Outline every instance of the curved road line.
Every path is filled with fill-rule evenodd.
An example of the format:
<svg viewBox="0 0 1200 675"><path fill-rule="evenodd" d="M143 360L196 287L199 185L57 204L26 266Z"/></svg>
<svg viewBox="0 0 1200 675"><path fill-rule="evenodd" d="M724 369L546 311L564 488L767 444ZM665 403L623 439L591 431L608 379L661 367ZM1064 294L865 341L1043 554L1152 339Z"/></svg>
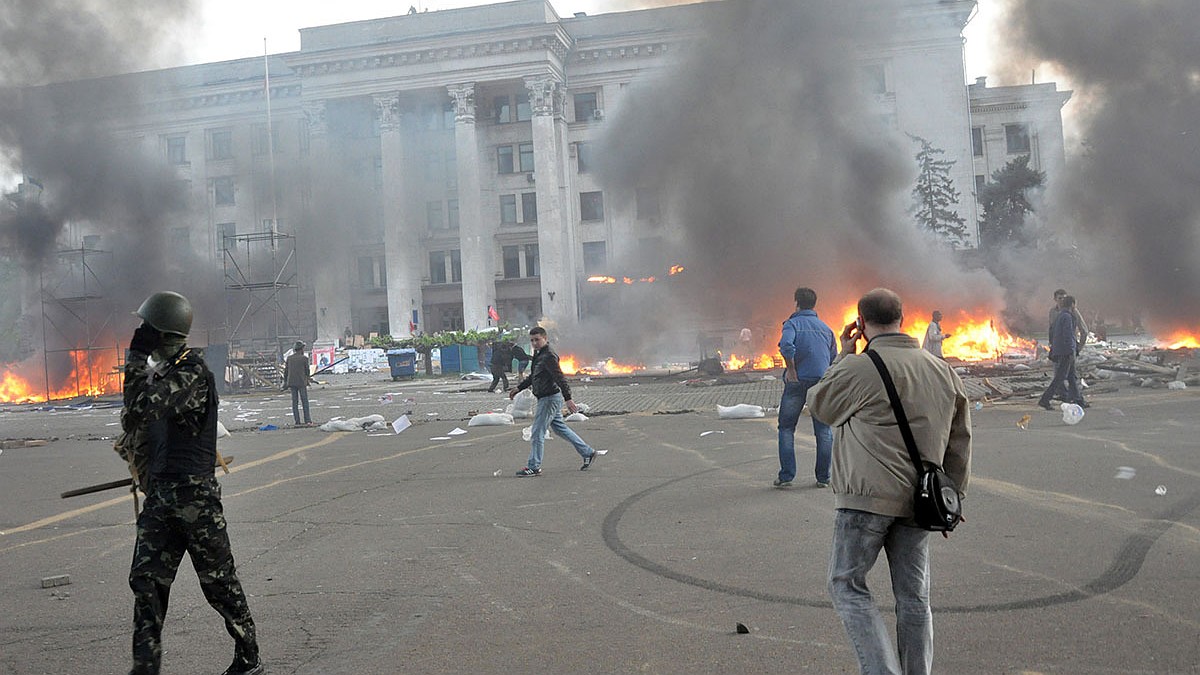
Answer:
<svg viewBox="0 0 1200 675"><path fill-rule="evenodd" d="M1093 580L1075 589L1059 593L1009 602L943 606L935 608L938 612L959 613L992 612L1045 607L1083 600L1112 592L1135 578L1154 543L1183 517L1200 507L1200 491L1148 522L1143 531L1126 538L1106 571ZM757 459L701 471L647 488L624 499L605 517L602 527L602 538L608 548L632 564L654 574L690 585L726 594L771 602L825 609L832 608L832 604L827 601L763 592L716 582L679 572L634 552L621 539L617 532L621 520L631 507L645 497L671 485L717 471L761 461Z"/></svg>

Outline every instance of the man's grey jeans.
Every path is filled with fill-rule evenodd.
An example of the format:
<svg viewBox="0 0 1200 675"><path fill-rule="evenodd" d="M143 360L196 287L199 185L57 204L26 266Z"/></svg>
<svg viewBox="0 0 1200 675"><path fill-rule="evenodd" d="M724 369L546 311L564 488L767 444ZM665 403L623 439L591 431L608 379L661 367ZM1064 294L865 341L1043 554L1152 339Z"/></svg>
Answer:
<svg viewBox="0 0 1200 675"><path fill-rule="evenodd" d="M931 672L933 656L933 629L929 598L928 531L902 524L904 519L848 509L837 509L836 514L828 586L833 605L840 617L856 653L863 675L927 675ZM867 576L874 565L881 549L886 552L896 606L898 647L891 644L888 630L867 586Z"/></svg>

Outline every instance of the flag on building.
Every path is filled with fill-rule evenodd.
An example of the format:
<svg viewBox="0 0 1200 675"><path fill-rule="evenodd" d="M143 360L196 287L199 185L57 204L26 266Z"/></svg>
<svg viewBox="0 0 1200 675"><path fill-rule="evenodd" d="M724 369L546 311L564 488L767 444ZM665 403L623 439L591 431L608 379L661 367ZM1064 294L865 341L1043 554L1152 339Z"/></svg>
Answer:
<svg viewBox="0 0 1200 675"><path fill-rule="evenodd" d="M497 322L501 319L496 309L490 305L489 305L487 310L489 319Z"/></svg>

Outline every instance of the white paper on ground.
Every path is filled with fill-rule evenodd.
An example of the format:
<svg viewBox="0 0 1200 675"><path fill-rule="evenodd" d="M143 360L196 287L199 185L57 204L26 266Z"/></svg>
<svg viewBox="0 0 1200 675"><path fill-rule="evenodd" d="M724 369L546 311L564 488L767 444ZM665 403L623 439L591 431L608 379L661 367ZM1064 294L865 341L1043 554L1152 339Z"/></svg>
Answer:
<svg viewBox="0 0 1200 675"><path fill-rule="evenodd" d="M451 431L446 433L449 436L453 436L460 435L468 433L467 430L457 427L456 427Z"/></svg>
<svg viewBox="0 0 1200 675"><path fill-rule="evenodd" d="M580 412L575 413L571 414L564 418L564 421L570 422L587 421L589 418Z"/></svg>
<svg viewBox="0 0 1200 675"><path fill-rule="evenodd" d="M396 434L400 433L411 426L411 422L406 415L402 415L392 423L392 427Z"/></svg>
<svg viewBox="0 0 1200 675"><path fill-rule="evenodd" d="M699 436L702 437L713 434L723 434L726 432L722 430L712 430L708 431L700 432Z"/></svg>
<svg viewBox="0 0 1200 675"><path fill-rule="evenodd" d="M437 437L431 437L430 439L431 441L435 441L452 440L451 437L447 436L441 436Z"/></svg>

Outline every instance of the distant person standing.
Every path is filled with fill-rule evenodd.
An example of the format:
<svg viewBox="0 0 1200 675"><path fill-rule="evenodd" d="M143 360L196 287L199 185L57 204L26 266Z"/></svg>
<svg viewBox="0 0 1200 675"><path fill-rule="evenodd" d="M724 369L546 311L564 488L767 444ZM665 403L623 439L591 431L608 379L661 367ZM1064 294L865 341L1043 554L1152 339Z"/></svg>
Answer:
<svg viewBox="0 0 1200 675"><path fill-rule="evenodd" d="M306 344L302 341L298 341L294 344L293 352L286 360L284 383L284 387L290 389L292 394L292 409L295 426L301 426L298 403L302 403L304 418L304 425L312 425L307 390L310 380L309 359L305 352Z"/></svg>
<svg viewBox="0 0 1200 675"><path fill-rule="evenodd" d="M1079 349L1078 336L1075 317L1075 300L1073 296L1067 295L1061 299L1059 313L1050 330L1050 352L1049 357L1055 364L1054 374L1050 384L1039 399L1038 405L1047 410L1053 410L1051 399L1060 394L1067 403L1075 403L1085 408L1090 406L1081 396L1076 368L1076 359Z"/></svg>
<svg viewBox="0 0 1200 675"><path fill-rule="evenodd" d="M818 297L812 288L800 287L794 293L796 310L783 324L779 346L780 353L785 361L784 386L778 417L778 450L780 470L773 485L778 488L790 488L797 472L794 444L796 428L810 388L817 383L837 355L837 345L831 328L819 319L814 309ZM817 487L823 488L829 485L833 434L829 426L814 417L812 421L816 444L815 478Z"/></svg>
<svg viewBox="0 0 1200 675"><path fill-rule="evenodd" d="M598 456L605 454L608 450L594 450L566 425L561 414L564 404L572 414L579 409L571 399L571 392L559 365L559 356L549 347L546 329L536 325L529 332L532 346L534 350L530 374L508 393L511 400L523 389L531 388L537 399L534 421L532 425L531 452L525 467L515 473L520 477L540 476L546 431L551 428L554 433L571 443L584 460L580 470L588 470Z"/></svg>
<svg viewBox="0 0 1200 675"><path fill-rule="evenodd" d="M942 342L951 335L944 333L941 326L943 316L941 312L935 310L932 314L931 322L927 328L924 340L922 344L923 349L928 352L939 358L944 358L942 350Z"/></svg>

